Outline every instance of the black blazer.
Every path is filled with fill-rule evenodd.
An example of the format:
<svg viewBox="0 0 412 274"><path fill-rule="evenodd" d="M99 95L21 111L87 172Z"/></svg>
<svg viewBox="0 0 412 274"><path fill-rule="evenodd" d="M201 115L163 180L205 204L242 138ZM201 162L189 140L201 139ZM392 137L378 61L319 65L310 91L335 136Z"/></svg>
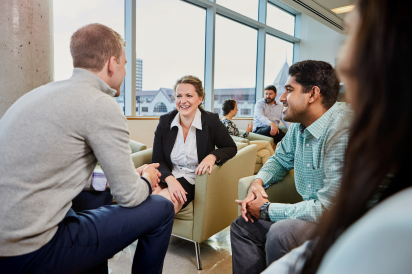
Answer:
<svg viewBox="0 0 412 274"><path fill-rule="evenodd" d="M207 155L212 154L221 160L217 165L221 165L228 160L235 156L237 152L237 148L227 129L219 119L218 114L213 113L200 109L201 113L202 130L196 129L196 136L198 160L199 164ZM158 169L161 173L160 179L163 180L172 174L172 170L173 168L170 156L174 146L178 131L177 127L170 128L172 121L178 113L177 109L161 116L155 134L152 157L152 163L159 163L160 165Z"/></svg>

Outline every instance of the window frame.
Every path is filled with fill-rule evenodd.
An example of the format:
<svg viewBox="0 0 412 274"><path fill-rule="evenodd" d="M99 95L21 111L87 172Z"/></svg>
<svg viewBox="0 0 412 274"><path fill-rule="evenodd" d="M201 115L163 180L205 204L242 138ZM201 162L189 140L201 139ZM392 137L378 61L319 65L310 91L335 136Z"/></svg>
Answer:
<svg viewBox="0 0 412 274"><path fill-rule="evenodd" d="M259 0L258 17L258 21L219 5L213 0L179 0L205 9L206 9L205 52L204 86L206 94L205 109L213 112L214 108L214 75L216 14L218 14L227 18L255 29L258 31L255 91L256 101L264 97L265 60L266 42L266 33L294 44L294 51L293 62L299 59L300 12L294 10L277 0ZM129 60L136 60L136 0L125 0L124 9L125 7L125 39L127 44L126 51L126 58ZM295 35L292 36L274 28L266 25L267 11L267 5L271 4L295 16ZM136 61L132 62L129 61L126 65L127 72L125 82L124 114L128 117L142 117L136 115Z"/></svg>

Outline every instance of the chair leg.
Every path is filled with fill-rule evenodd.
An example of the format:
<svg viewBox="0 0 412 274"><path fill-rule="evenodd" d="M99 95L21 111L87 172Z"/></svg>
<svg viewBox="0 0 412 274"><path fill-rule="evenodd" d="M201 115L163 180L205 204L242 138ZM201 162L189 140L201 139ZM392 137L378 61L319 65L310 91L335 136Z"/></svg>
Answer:
<svg viewBox="0 0 412 274"><path fill-rule="evenodd" d="M196 256L197 264L197 268L198 270L202 270L202 268L200 256L200 244L197 242L195 242Z"/></svg>

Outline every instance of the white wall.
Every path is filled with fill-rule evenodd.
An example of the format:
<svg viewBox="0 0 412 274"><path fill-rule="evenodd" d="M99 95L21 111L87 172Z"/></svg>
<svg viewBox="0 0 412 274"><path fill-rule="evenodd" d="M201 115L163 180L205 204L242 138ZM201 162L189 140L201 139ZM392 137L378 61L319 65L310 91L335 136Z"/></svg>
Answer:
<svg viewBox="0 0 412 274"><path fill-rule="evenodd" d="M342 44L346 36L337 32L319 22L308 16L304 14L301 14L301 20L300 39L301 39L299 51L299 61L308 60L319 60L324 61L329 63L335 68L335 61L338 56L339 51Z"/></svg>

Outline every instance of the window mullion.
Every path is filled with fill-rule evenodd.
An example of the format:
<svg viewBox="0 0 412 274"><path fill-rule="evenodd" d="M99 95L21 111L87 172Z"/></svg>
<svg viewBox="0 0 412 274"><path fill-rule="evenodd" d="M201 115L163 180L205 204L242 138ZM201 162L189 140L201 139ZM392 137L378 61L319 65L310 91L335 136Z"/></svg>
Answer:
<svg viewBox="0 0 412 274"><path fill-rule="evenodd" d="M126 69L127 73L125 79L125 115L134 117L136 114L136 0L125 0L125 31L126 49L125 47L127 60Z"/></svg>
<svg viewBox="0 0 412 274"><path fill-rule="evenodd" d="M215 44L215 34L216 12L216 8L214 4L213 7L207 8L206 13L206 21L205 52L205 69L204 86L206 95L205 104L205 109L209 111L213 112L214 100L214 78Z"/></svg>

